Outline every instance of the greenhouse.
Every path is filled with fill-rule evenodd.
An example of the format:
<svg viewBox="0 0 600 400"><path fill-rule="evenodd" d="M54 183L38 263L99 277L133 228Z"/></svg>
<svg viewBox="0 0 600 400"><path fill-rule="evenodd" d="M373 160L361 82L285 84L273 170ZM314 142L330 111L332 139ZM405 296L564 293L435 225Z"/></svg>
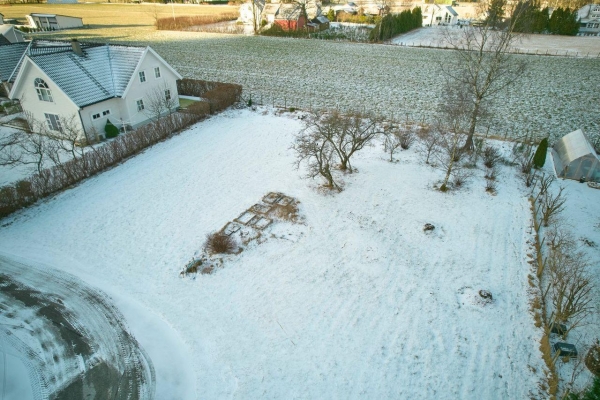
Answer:
<svg viewBox="0 0 600 400"><path fill-rule="evenodd" d="M580 129L566 135L557 141L552 150L552 156L557 177L586 181L591 181L600 182L600 161L593 147L584 133L584 132Z"/></svg>

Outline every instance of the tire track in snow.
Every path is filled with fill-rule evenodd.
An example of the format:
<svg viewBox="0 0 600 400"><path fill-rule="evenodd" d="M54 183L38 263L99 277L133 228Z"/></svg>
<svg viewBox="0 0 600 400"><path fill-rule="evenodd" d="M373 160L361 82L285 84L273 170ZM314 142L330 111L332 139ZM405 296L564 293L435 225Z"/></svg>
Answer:
<svg viewBox="0 0 600 400"><path fill-rule="evenodd" d="M115 399L145 400L153 398L155 389L155 375L153 365L135 339L129 334L122 315L104 294L87 286L76 278L55 270L22 264L0 256L0 271L5 287L14 288L0 296L4 308L12 310L8 318L12 321L33 310L38 316L34 321L20 320L21 326L32 326L33 330L27 329L4 331L5 335L18 336L12 342L20 352L20 358L28 367L36 398L45 399L55 396L92 396L101 400L108 392ZM54 336L41 338L36 331L55 332ZM114 380L107 377L112 375L111 370L118 372ZM70 343L77 343L74 348L64 340L68 336ZM109 374L97 375L99 371L105 371ZM54 348L51 352L44 349Z"/></svg>

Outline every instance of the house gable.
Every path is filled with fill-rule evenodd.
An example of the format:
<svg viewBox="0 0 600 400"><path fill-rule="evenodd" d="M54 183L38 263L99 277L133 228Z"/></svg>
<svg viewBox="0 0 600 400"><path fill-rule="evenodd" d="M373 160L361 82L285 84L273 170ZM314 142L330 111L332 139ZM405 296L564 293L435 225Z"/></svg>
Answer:
<svg viewBox="0 0 600 400"><path fill-rule="evenodd" d="M120 97L124 98L128 96L130 89L135 82L139 80L139 75L140 69L145 62L149 56L155 58L160 67L164 67L168 70L178 79L182 79L182 76L174 69L159 55L150 47L146 47L137 64L133 72L125 89ZM154 73L151 70L150 73Z"/></svg>

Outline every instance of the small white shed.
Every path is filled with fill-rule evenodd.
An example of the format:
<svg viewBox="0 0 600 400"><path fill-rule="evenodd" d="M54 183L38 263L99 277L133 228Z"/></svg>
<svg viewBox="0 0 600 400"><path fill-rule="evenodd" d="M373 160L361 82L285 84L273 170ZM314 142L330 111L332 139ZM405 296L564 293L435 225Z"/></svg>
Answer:
<svg viewBox="0 0 600 400"><path fill-rule="evenodd" d="M566 135L557 141L552 150L552 154L556 175L559 177L570 179L600 182L600 161L593 147L581 128Z"/></svg>
<svg viewBox="0 0 600 400"><path fill-rule="evenodd" d="M73 28L83 27L82 18L76 17L66 16L55 14L50 14L32 13L26 16L26 17L31 27L43 30L57 30Z"/></svg>

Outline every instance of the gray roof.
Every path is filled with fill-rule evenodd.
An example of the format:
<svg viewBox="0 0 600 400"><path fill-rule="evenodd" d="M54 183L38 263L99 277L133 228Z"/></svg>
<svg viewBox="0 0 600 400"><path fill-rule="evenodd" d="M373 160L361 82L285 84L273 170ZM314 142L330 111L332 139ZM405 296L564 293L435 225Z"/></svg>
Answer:
<svg viewBox="0 0 600 400"><path fill-rule="evenodd" d="M28 56L37 66L45 72L48 76L77 106L82 107L115 97L121 97L124 93L131 78L145 50L141 47L79 43L83 51L83 57L74 53L69 42L60 42L50 46L33 46Z"/></svg>
<svg viewBox="0 0 600 400"><path fill-rule="evenodd" d="M296 4L289 4L285 3L280 6L278 11L276 15L276 19L297 20L301 15L301 11L302 11L300 6Z"/></svg>
<svg viewBox="0 0 600 400"><path fill-rule="evenodd" d="M6 38L2 35L0 35L0 46L3 45L7 45L12 43Z"/></svg>
<svg viewBox="0 0 600 400"><path fill-rule="evenodd" d="M454 16L458 16L458 13L454 10L452 6L446 6L447 11L451 13Z"/></svg>
<svg viewBox="0 0 600 400"><path fill-rule="evenodd" d="M29 43L20 42L22 43L7 44L0 46L0 58L2 61L0 64L0 81L5 82L9 79L17 67L25 52Z"/></svg>

